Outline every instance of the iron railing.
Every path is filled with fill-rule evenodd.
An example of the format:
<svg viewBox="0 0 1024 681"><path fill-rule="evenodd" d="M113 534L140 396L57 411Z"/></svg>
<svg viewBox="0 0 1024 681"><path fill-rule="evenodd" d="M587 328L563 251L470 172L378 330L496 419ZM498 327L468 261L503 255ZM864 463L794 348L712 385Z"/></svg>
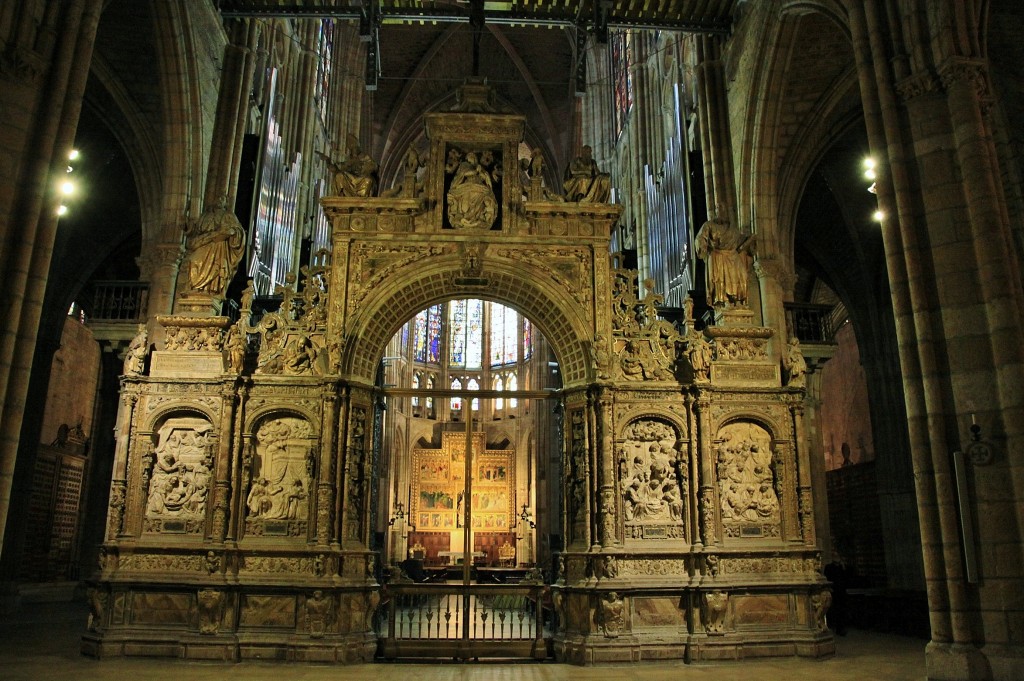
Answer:
<svg viewBox="0 0 1024 681"><path fill-rule="evenodd" d="M91 308L86 311L88 319L92 321L145 321L147 312L149 288L147 283L128 281L99 281L94 283Z"/></svg>
<svg viewBox="0 0 1024 681"><path fill-rule="evenodd" d="M828 305L801 303L788 303L784 304L785 308L786 326L788 333L797 337L801 343L818 344L833 344L835 331L832 316L834 306Z"/></svg>

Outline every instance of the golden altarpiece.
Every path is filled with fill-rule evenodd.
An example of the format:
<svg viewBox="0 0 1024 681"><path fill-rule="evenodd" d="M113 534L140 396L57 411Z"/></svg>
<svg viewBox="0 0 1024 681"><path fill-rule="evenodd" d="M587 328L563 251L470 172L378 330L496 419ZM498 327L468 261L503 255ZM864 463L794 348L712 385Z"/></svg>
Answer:
<svg viewBox="0 0 1024 681"><path fill-rule="evenodd" d="M157 344L149 356L125 364L105 543L89 593L91 613L82 648L91 656L142 655L230 660L257 658L351 662L372 660L381 638L377 616L390 596L370 541L381 522L371 511L376 468L374 414L380 399L375 379L387 342L406 321L432 304L463 297L498 301L517 309L543 333L558 358L562 379L561 520L562 546L549 585L540 585L543 644L559 660L575 663L681 658L693 660L762 655L826 655L834 650L824 617L830 600L816 550L799 370L787 382L767 351L773 330L756 326L741 304L720 314L717 324L697 332L691 318L681 330L657 317L657 298L609 256L610 233L621 210L602 196L599 173L572 182L588 184L567 200L545 187L541 158L519 163L525 118L493 112L485 89L465 88L459 111L425 115L429 154L424 162L410 153L401 186L378 196L352 166L336 185L359 189L321 201L334 229L329 264L305 269L299 282L282 288L282 307L253 323L248 294L238 323L212 314L218 296L194 291L179 298L175 314L153 320ZM457 522L457 511L410 509L432 523ZM440 476L425 466L416 489L441 494Z"/></svg>

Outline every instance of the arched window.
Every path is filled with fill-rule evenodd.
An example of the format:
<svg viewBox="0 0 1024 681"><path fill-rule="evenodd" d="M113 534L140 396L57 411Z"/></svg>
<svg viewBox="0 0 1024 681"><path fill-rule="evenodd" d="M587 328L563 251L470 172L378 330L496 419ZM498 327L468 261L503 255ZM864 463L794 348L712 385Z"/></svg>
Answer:
<svg viewBox="0 0 1024 681"><path fill-rule="evenodd" d="M518 322L519 316L516 311L498 303L491 303L490 308L490 326L489 330L490 348L490 366L499 366L514 363L518 360Z"/></svg>
<svg viewBox="0 0 1024 681"><path fill-rule="evenodd" d="M504 390L504 385L501 377L500 376L495 379L494 384L494 390L499 392ZM498 396L495 400L495 411L501 411L504 407L504 398Z"/></svg>
<svg viewBox="0 0 1024 681"><path fill-rule="evenodd" d="M468 381L467 390L479 390L479 384L476 379L471 379ZM479 411L479 398L473 398L471 403L473 411Z"/></svg>
<svg viewBox="0 0 1024 681"><path fill-rule="evenodd" d="M424 363L439 363L440 357L441 315L441 305L436 305L417 314L413 322L414 330L414 361Z"/></svg>
<svg viewBox="0 0 1024 681"><path fill-rule="evenodd" d="M510 391L514 391L518 389L517 384L517 379L515 374L508 374L507 383L507 389ZM517 407L518 400L514 397L510 397L508 400L508 406L513 409Z"/></svg>
<svg viewBox="0 0 1024 681"><path fill-rule="evenodd" d="M451 399L451 409L454 411L461 411L462 407L462 400L461 396L453 396ZM458 378L452 380L451 385L451 390L462 390L462 383Z"/></svg>
<svg viewBox="0 0 1024 681"><path fill-rule="evenodd" d="M483 300L454 300L449 305L449 312L448 316L450 344L449 357L449 365L453 367L473 369L480 369L482 362L482 355L483 343L482 334Z"/></svg>
<svg viewBox="0 0 1024 681"><path fill-rule="evenodd" d="M429 395L425 399L426 408L428 412L432 412L434 406L433 401L433 397ZM435 385L435 381L433 376L428 376L426 386L428 390L434 389Z"/></svg>
<svg viewBox="0 0 1024 681"><path fill-rule="evenodd" d="M420 388L421 381L419 372L414 372L412 380L412 389L416 390ZM411 403L413 407L418 407L420 403L419 400L419 396L414 394L411 399Z"/></svg>

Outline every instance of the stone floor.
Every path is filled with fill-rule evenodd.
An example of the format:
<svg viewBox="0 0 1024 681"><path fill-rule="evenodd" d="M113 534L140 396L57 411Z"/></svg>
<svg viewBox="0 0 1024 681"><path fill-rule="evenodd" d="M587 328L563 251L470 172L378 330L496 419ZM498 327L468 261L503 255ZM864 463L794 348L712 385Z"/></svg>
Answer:
<svg viewBox="0 0 1024 681"><path fill-rule="evenodd" d="M378 664L344 667L271 663L220 664L151 659L115 659L98 661L78 655L78 639L86 620L87 609L82 603L29 603L0 621L0 677L6 681L53 679L140 681L156 680L193 681L232 679L285 681L337 678L353 681L415 676L416 681L589 681L683 681L704 679L718 681L884 681L923 680L925 640L853 630L837 640L837 656L825 660L775 659L705 664L654 664L582 668L552 663L492 664Z"/></svg>

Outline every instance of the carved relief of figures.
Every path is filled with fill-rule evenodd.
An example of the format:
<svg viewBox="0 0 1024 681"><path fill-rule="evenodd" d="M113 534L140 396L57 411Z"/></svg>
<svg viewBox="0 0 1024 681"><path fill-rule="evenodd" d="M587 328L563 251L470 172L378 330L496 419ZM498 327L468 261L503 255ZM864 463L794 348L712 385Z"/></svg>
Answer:
<svg viewBox="0 0 1024 681"><path fill-rule="evenodd" d="M153 453L152 470L149 477L146 510L146 518L204 518L210 486L214 439L211 425L206 419L190 417L170 418L159 431L159 441Z"/></svg>
<svg viewBox="0 0 1024 681"><path fill-rule="evenodd" d="M616 592L610 592L602 598L599 604L598 619L603 631L605 637L612 638L618 637L624 628L625 624L624 611L625 605L623 599L618 596Z"/></svg>
<svg viewBox="0 0 1024 681"><path fill-rule="evenodd" d="M463 156L453 149L461 158L455 168L447 196L448 204L447 216L450 223L454 228L488 229L492 226L497 215L498 206L493 189L493 172L489 165L493 163L493 153L486 151L480 154L470 151Z"/></svg>
<svg viewBox="0 0 1024 681"><path fill-rule="evenodd" d="M333 182L334 195L342 197L371 197L375 195L377 186L377 165L369 155L362 150L357 138L350 133L347 137L347 159L342 163L336 163L328 156L319 151L318 154L326 163L334 175Z"/></svg>
<svg viewBox="0 0 1024 681"><path fill-rule="evenodd" d="M188 243L189 285L192 290L205 292L215 296L223 296L245 250L245 233L238 219L226 206L226 198L222 196L217 205L203 213L195 225L187 231Z"/></svg>
<svg viewBox="0 0 1024 681"><path fill-rule="evenodd" d="M806 387L806 374L808 369L807 364L801 349L799 339L794 336L789 340L789 349L784 362L785 369L787 370L787 385L791 387L803 388Z"/></svg>
<svg viewBox="0 0 1024 681"><path fill-rule="evenodd" d="M581 155L575 158L568 167L563 185L565 200L569 202L592 203L607 203L610 198L611 183L609 175L600 171L592 155L592 149L588 144L581 148Z"/></svg>
<svg viewBox="0 0 1024 681"><path fill-rule="evenodd" d="M149 345L148 334L146 324L138 324L138 332L131 342L126 352L123 367L123 374L127 376L143 374L145 369L145 362L149 352Z"/></svg>
<svg viewBox="0 0 1024 681"><path fill-rule="evenodd" d="M300 333L286 346L282 360L282 366L285 374L298 375L317 373L315 370L317 366L316 362L318 354L309 337Z"/></svg>
<svg viewBox="0 0 1024 681"><path fill-rule="evenodd" d="M720 432L717 448L717 466L723 523L753 524L778 523L780 518L780 505L775 486L775 478L770 434L757 424L740 422L727 425Z"/></svg>
<svg viewBox="0 0 1024 681"><path fill-rule="evenodd" d="M624 431L624 441L618 449L620 461L620 483L623 500L623 512L626 523L677 522L682 520L683 510L683 500L687 494L686 463L678 448L679 439L676 429L668 423L653 419L645 419L631 422Z"/></svg>
<svg viewBox="0 0 1024 681"><path fill-rule="evenodd" d="M728 306L747 306L749 271L752 265L755 240L753 235L746 235L726 220L716 216L706 221L697 234L695 241L695 254L700 258L706 260L706 281L708 303L715 307Z"/></svg>
<svg viewBox="0 0 1024 681"><path fill-rule="evenodd" d="M252 480L246 502L248 518L305 520L307 516L307 500L310 480L306 458L311 444L311 429L308 421L295 417L279 417L262 422L256 433L256 456L253 463Z"/></svg>
<svg viewBox="0 0 1024 681"><path fill-rule="evenodd" d="M606 380L610 379L610 370L612 359L611 352L607 338L601 334L597 334L594 339L592 346L592 362L596 377L600 380Z"/></svg>
<svg viewBox="0 0 1024 681"><path fill-rule="evenodd" d="M722 591L713 591L702 593L702 613L705 629L710 634L722 634L725 624L728 602L728 592Z"/></svg>
<svg viewBox="0 0 1024 681"><path fill-rule="evenodd" d="M196 604L198 616L198 626L200 634L209 635L215 634L219 631L224 602L224 592L213 589L202 589L198 591Z"/></svg>

